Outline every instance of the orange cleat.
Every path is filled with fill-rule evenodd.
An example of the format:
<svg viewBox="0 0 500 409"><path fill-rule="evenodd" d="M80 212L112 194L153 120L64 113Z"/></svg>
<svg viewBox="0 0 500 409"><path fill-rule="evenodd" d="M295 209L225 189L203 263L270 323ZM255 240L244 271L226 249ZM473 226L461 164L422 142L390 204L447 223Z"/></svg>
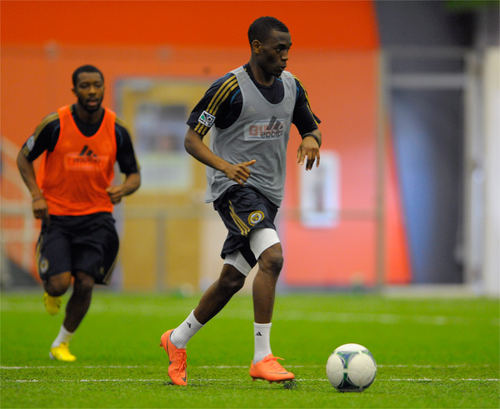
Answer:
<svg viewBox="0 0 500 409"><path fill-rule="evenodd" d="M169 358L168 374L174 384L183 386L187 385L187 360L186 349L177 348L171 341L170 337L173 329L164 333L161 337L161 341L160 346L164 348Z"/></svg>
<svg viewBox="0 0 500 409"><path fill-rule="evenodd" d="M261 379L266 380L270 382L282 382L292 380L295 378L294 374L288 371L284 368L277 361L278 359L282 360L283 358L276 357L270 354L263 359L255 364L252 362L249 373L253 380L257 379Z"/></svg>

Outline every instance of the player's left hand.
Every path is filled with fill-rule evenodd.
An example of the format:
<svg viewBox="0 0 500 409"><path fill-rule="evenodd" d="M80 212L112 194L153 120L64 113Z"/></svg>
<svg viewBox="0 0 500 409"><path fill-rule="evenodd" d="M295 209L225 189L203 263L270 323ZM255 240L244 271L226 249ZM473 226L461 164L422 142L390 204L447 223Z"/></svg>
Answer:
<svg viewBox="0 0 500 409"><path fill-rule="evenodd" d="M111 186L106 189L106 191L109 196L112 203L112 204L116 204L120 203L123 196L124 196L124 192L122 186L120 185L118 186Z"/></svg>
<svg viewBox="0 0 500 409"><path fill-rule="evenodd" d="M302 166L306 160L306 170L311 170L316 161L316 168L320 163L320 156L319 147L318 143L314 137L306 137L302 141L298 149L297 156L297 163Z"/></svg>

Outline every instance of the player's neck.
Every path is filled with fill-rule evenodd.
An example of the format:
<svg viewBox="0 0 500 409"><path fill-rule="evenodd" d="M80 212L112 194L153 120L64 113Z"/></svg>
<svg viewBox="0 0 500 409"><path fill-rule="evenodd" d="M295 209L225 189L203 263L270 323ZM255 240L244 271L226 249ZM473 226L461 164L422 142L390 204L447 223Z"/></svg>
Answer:
<svg viewBox="0 0 500 409"><path fill-rule="evenodd" d="M102 106L97 110L93 112L89 112L82 107L79 103L75 103L75 108L76 114L81 121L86 123L93 124L99 122L103 114L104 109Z"/></svg>
<svg viewBox="0 0 500 409"><path fill-rule="evenodd" d="M275 76L264 71L262 69L256 62L252 57L249 62L249 66L252 72L253 78L254 76L255 81L264 86L270 86L274 83L275 79Z"/></svg>

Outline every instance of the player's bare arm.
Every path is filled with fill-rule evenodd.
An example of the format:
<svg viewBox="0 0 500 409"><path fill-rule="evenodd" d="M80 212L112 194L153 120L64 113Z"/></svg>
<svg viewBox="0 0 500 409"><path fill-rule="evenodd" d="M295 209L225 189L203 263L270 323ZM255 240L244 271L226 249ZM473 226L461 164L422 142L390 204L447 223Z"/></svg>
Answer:
<svg viewBox="0 0 500 409"><path fill-rule="evenodd" d="M298 149L297 156L297 163L302 166L306 160L306 170L311 170L316 161L316 168L320 163L320 153L321 133L318 128L303 136L303 140Z"/></svg>
<svg viewBox="0 0 500 409"><path fill-rule="evenodd" d="M122 198L135 192L140 186L141 182L141 178L140 173L132 173L125 176L125 180L121 185L111 186L106 189L107 192L113 204L116 204L120 203Z"/></svg>
<svg viewBox="0 0 500 409"><path fill-rule="evenodd" d="M251 173L249 167L257 161L253 160L236 164L231 164L213 153L203 142L201 136L190 127L186 133L184 145L187 152L204 164L221 171L230 179L235 181L241 185L245 184Z"/></svg>
<svg viewBox="0 0 500 409"><path fill-rule="evenodd" d="M21 150L17 157L17 165L23 180L29 191L32 197L32 210L35 218L40 219L48 218L48 207L42 192L37 183L33 164L25 156Z"/></svg>

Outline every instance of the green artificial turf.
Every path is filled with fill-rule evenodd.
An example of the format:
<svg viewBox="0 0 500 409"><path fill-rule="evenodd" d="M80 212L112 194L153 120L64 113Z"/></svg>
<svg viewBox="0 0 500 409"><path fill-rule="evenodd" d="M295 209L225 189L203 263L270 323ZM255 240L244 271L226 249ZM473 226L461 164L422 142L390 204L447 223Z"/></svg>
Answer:
<svg viewBox="0 0 500 409"><path fill-rule="evenodd" d="M161 407L176 408L248 408L496 408L500 406L499 350L500 345L499 306L497 299L402 299L363 294L353 295L340 294L278 295L271 334L273 354L284 358L283 365L296 374L297 388L289 390L280 385L251 380L248 371L253 352L252 302L250 296L236 295L222 312L202 329L188 344L188 387L169 386L166 374L168 361L165 352L158 346L162 332L179 324L196 305L199 297L183 298L172 296L119 294L96 290L90 311L71 341L71 351L79 358L73 363L54 362L48 358L48 350L61 325L62 313L54 317L45 314L40 293L17 294L3 293L1 303L1 407L52 408L157 408ZM339 345L353 342L370 348L379 366L375 383L362 393L340 393L330 386L325 374L325 363L330 353Z"/></svg>

